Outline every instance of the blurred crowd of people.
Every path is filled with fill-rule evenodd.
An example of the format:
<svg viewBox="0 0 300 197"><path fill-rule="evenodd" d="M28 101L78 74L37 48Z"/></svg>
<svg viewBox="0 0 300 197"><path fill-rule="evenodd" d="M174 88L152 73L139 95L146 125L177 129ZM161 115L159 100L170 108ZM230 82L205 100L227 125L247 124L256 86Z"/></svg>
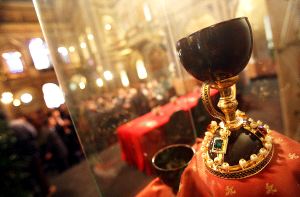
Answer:
<svg viewBox="0 0 300 197"><path fill-rule="evenodd" d="M84 101L80 108L78 124L82 135L83 144L88 145L84 147L88 153L93 152L98 152L117 141L116 130L118 126L135 118L149 112L157 106L165 104L169 102L171 97L176 96L176 91L167 81L161 82L154 80L148 83L141 83L137 88L121 88L114 92L106 92L96 97L94 97Z"/></svg>
<svg viewBox="0 0 300 197"><path fill-rule="evenodd" d="M47 174L52 173L61 173L73 165L78 163L82 158L82 151L69 114L65 105L62 105L58 108L45 112L41 110L24 115L20 114L14 119L10 121L9 125L16 139L16 153L29 160L29 161L27 170L31 177L29 187L39 190L42 196L50 192L51 192L51 187L48 182L47 178Z"/></svg>
<svg viewBox="0 0 300 197"><path fill-rule="evenodd" d="M78 163L83 157L83 153L68 111L64 104L58 108L47 111L40 110L27 114L20 114L14 119L9 122L10 128L17 140L16 147L17 154L29 160L28 168L26 170L30 173L31 181L26 181L31 188L44 196L53 191L53 187L49 185L47 175L61 173L73 165ZM115 92L105 92L99 96L84 100L81 104L76 106L77 110L79 109L79 114L74 114L74 121L79 130L80 137L84 145L85 151L88 155L97 154L108 146L117 142L116 128L120 125L132 119L145 114L149 112L158 105L162 105L170 101L170 98L176 95L175 89L167 83L158 82L154 80L151 83L143 84L136 88L122 88Z"/></svg>
<svg viewBox="0 0 300 197"><path fill-rule="evenodd" d="M101 112L111 111L114 108L125 109L131 111L133 116L139 116L144 114L150 111L153 107L167 103L171 97L176 95L176 91L168 82L162 83L156 80L146 83L140 83L139 87L133 88L121 88L116 92L105 92L99 96L92 98L84 102L84 108L88 108L89 110Z"/></svg>

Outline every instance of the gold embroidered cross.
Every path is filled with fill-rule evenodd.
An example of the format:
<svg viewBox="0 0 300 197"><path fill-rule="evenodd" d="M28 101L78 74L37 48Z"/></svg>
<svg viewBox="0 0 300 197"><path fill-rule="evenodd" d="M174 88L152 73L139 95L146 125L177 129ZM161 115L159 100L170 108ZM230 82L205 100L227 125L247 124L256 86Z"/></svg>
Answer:
<svg viewBox="0 0 300 197"><path fill-rule="evenodd" d="M279 143L283 142L283 139L282 138L278 138L274 140L275 142L279 144Z"/></svg>
<svg viewBox="0 0 300 197"><path fill-rule="evenodd" d="M178 194L181 190L182 188L182 183L180 182L178 190Z"/></svg>
<svg viewBox="0 0 300 197"><path fill-rule="evenodd" d="M271 194L269 195L276 193L277 191L277 190L274 186L273 184L266 183L266 193L267 195Z"/></svg>
<svg viewBox="0 0 300 197"><path fill-rule="evenodd" d="M299 157L300 156L294 153L289 153L288 155L289 159L298 159Z"/></svg>
<svg viewBox="0 0 300 197"><path fill-rule="evenodd" d="M197 171L197 167L194 165L192 165L192 169L195 173Z"/></svg>
<svg viewBox="0 0 300 197"><path fill-rule="evenodd" d="M226 192L225 195L227 196L236 194L236 191L233 186L226 186L225 191Z"/></svg>

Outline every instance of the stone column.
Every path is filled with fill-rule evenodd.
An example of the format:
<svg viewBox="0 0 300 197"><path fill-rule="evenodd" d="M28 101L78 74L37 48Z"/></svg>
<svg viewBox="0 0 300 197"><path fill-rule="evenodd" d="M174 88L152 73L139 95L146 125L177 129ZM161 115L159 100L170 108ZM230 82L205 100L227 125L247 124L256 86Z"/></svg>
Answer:
<svg viewBox="0 0 300 197"><path fill-rule="evenodd" d="M266 0L266 3L269 14L273 36L275 56L277 63L277 71L279 83L281 104L284 127L284 134L295 139L300 139L300 55L300 40L299 31L300 27L299 23L300 11L299 13L300 0Z"/></svg>

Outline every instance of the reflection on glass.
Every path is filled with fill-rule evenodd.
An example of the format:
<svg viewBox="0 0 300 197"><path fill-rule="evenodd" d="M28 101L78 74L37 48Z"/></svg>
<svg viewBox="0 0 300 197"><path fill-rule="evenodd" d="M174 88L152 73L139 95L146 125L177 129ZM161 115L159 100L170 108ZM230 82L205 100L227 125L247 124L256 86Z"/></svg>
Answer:
<svg viewBox="0 0 300 197"><path fill-rule="evenodd" d="M69 49L70 52L74 52L75 51L75 47L74 46L70 46Z"/></svg>
<svg viewBox="0 0 300 197"><path fill-rule="evenodd" d="M111 24L105 24L105 27L104 25L105 30L109 30L107 31L111 30L112 27Z"/></svg>
<svg viewBox="0 0 300 197"><path fill-rule="evenodd" d="M103 72L103 73L105 80L109 81L113 79L113 75L111 71L107 70Z"/></svg>
<svg viewBox="0 0 300 197"><path fill-rule="evenodd" d="M147 3L144 3L143 7L144 13L144 14L146 21L150 22L152 19L151 12L149 7Z"/></svg>
<svg viewBox="0 0 300 197"><path fill-rule="evenodd" d="M97 78L96 81L97 86L99 87L103 87L104 85L103 79L101 78Z"/></svg>
<svg viewBox="0 0 300 197"><path fill-rule="evenodd" d="M87 46L85 42L81 42L80 45L80 47L84 49L84 48L88 47Z"/></svg>
<svg viewBox="0 0 300 197"><path fill-rule="evenodd" d="M61 58L65 63L69 62L69 54L67 48L63 47L58 47L58 49L57 50L61 57Z"/></svg>
<svg viewBox="0 0 300 197"><path fill-rule="evenodd" d="M121 196L123 192L105 185L108 179L116 182L116 188L124 187L126 183L118 181L118 177L122 175L122 171L130 173L130 177L138 176L138 186L128 185L131 195L136 194L141 187L153 179L153 173L151 169L151 157L161 148L173 143L193 143L195 135L189 120L190 114L189 110L196 107L199 98L199 94L193 94L194 85L198 85L195 80L191 78L187 80L190 85L187 90L182 83L175 56L172 52L173 44L169 36L162 9L158 2L134 1L129 3L123 0L113 3L101 4L102 0L97 0L83 4L76 0L72 7L67 4L60 4L57 0L52 3L44 1L38 1L39 13L43 28L49 41L49 46L53 56L58 77L74 122L88 160L101 191L106 196ZM174 96L181 100L175 108L170 99ZM170 118L176 111L181 111L180 115L185 116L178 119ZM58 22L63 30L59 33L55 33ZM194 102L185 102L191 97L195 97ZM66 17L66 12L75 13ZM47 21L45 17L45 12L49 13ZM64 57L68 57L70 61L64 61ZM115 190L115 195L110 193ZM136 8L133 13L132 8Z"/></svg>

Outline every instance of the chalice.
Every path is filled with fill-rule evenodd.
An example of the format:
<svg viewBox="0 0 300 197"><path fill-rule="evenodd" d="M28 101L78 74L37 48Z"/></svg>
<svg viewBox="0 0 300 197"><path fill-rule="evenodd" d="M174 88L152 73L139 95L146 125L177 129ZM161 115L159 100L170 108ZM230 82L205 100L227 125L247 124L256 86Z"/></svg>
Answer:
<svg viewBox="0 0 300 197"><path fill-rule="evenodd" d="M176 46L179 58L185 69L195 78L203 82L202 91L202 100L206 109L210 115L220 120L219 125L216 121L212 121L208 127L203 140L201 148L203 161L209 172L219 177L229 179L239 179L251 176L259 172L265 168L272 158L274 150L272 143L271 132L268 125L259 120L255 121L247 116L244 112L237 110L238 103L236 99L236 89L235 84L238 79L238 74L246 67L251 55L253 43L252 32L250 24L246 16L225 21L205 28L179 40ZM221 95L218 104L219 110L215 109L212 104L209 92L211 88L217 89Z"/></svg>

